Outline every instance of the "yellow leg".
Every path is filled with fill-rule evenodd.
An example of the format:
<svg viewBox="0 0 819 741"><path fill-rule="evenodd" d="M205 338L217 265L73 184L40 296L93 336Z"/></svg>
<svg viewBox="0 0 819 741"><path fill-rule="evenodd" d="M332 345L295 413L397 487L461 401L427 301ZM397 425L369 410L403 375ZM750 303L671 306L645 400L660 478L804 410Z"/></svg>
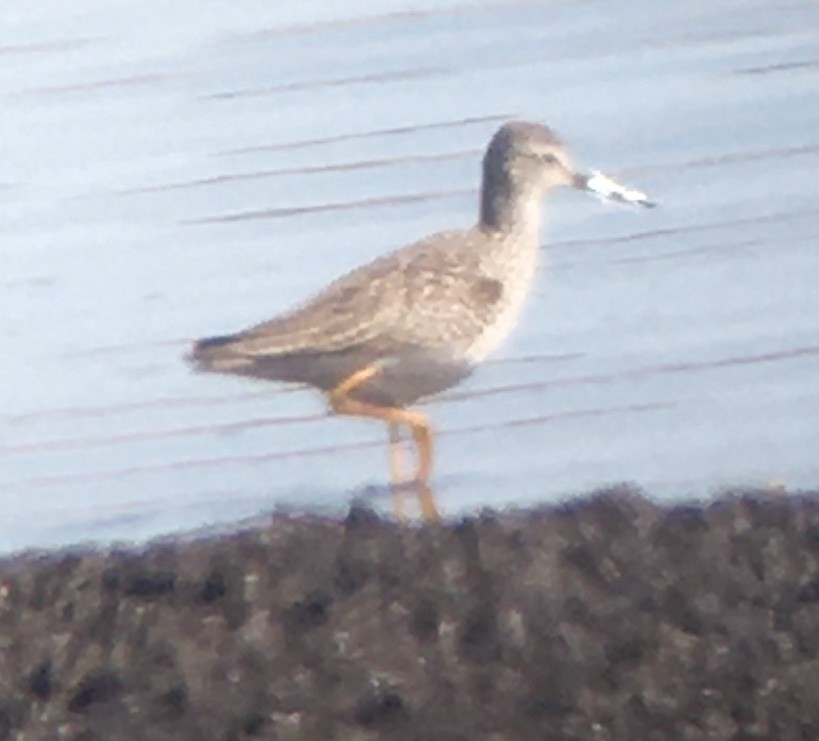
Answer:
<svg viewBox="0 0 819 741"><path fill-rule="evenodd" d="M349 393L359 386L379 373L382 366L378 363L373 363L353 373L329 392L331 405L334 399L341 399L349 395Z"/></svg>
<svg viewBox="0 0 819 741"><path fill-rule="evenodd" d="M332 409L339 414L364 417L377 419L389 424L404 425L410 429L419 451L419 460L416 475L416 480L426 483L430 476L432 465L432 434L428 424L423 416L415 412L401 408L377 406L358 401L345 396L339 398L333 394L329 397Z"/></svg>
<svg viewBox="0 0 819 741"><path fill-rule="evenodd" d="M440 515L431 490L427 483L423 482L418 482L418 493L420 506L423 517L428 521L436 521L440 520Z"/></svg>
<svg viewBox="0 0 819 741"><path fill-rule="evenodd" d="M401 439L399 426L391 423L389 426L389 451L391 478L393 491L393 498L396 517L400 523L406 521L405 510L404 493L401 487L405 480L404 471L403 441Z"/></svg>
<svg viewBox="0 0 819 741"><path fill-rule="evenodd" d="M335 413L345 415L371 418L380 420L397 429L402 425L408 427L416 443L418 450L418 465L415 479L419 489L419 496L422 512L427 519L438 519L438 512L428 485L432 467L432 432L425 418L419 413L396 407L385 407L358 401L348 395L362 384L380 372L382 366L376 362L355 372L328 393L328 402ZM393 478L395 482L397 461L393 465ZM398 515L398 504L396 510Z"/></svg>

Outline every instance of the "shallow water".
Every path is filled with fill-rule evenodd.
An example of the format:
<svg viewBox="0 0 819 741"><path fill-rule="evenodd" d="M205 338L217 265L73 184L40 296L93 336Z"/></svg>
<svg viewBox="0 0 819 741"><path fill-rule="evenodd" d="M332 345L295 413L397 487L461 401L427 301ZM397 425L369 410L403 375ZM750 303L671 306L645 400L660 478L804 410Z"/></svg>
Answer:
<svg viewBox="0 0 819 741"><path fill-rule="evenodd" d="M649 212L604 205L574 193L557 193L547 208L543 270L522 325L497 359L427 411L440 432L435 489L444 513L562 498L599 484L629 479L663 498L705 494L727 484L814 485L819 477L819 188L814 174L819 161L819 5L806 2L695 2L672 8L645 1L614 7L607 3L385 3L377 13L355 0L326 5L250 3L240 13L192 4L76 2L42 2L5 13L0 41L0 148L0 333L6 356L0 368L0 550L92 540L129 539L243 518L276 505L341 510L357 492L387 507L385 432L371 423L327 418L319 396L309 393L190 373L180 357L193 337L232 331L280 312L353 265L438 229L474 221L479 154L500 120L512 115L548 122L566 138L578 163L608 172L650 193L663 207Z"/></svg>

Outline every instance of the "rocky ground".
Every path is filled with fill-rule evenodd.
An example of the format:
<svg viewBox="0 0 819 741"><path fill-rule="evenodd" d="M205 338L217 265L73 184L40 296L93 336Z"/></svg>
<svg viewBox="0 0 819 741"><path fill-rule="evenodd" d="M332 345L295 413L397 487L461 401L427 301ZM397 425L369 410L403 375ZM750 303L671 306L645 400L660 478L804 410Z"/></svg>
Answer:
<svg viewBox="0 0 819 741"><path fill-rule="evenodd" d="M80 550L21 555L0 561L0 739L431 739L445 741L485 739L818 739L819 733L819 494L729 493L704 506L659 507L634 491L617 488L561 506L481 516L435 527L402 527L355 506L344 521L276 515L264 526L202 539L155 542L142 550Z"/></svg>

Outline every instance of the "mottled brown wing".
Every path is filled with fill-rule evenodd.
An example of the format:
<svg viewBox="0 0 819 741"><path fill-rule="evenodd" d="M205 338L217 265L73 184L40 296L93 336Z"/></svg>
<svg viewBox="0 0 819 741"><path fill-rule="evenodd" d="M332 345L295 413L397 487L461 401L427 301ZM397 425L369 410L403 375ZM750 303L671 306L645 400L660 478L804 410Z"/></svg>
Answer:
<svg viewBox="0 0 819 741"><path fill-rule="evenodd" d="M503 286L501 282L484 274L480 268L477 255L470 251L454 250L446 253L419 254L403 273L403 304L400 316L392 328L392 334L399 342L433 348L458 348L471 343L496 316L503 293Z"/></svg>
<svg viewBox="0 0 819 741"><path fill-rule="evenodd" d="M253 327L239 334L232 346L233 351L249 356L276 355L305 352L333 352L370 341L378 335L384 324L389 322L390 305L382 295L387 290L392 259L388 256L350 273L332 283L310 300L286 314Z"/></svg>
<svg viewBox="0 0 819 741"><path fill-rule="evenodd" d="M299 353L329 353L370 344L388 353L390 346L403 347L415 345L432 348L445 346L462 339L468 341L492 316L502 295L501 283L482 275L474 252L464 231L440 234L383 257L340 278L304 305L282 316L235 335L230 344L231 354L253 357Z"/></svg>

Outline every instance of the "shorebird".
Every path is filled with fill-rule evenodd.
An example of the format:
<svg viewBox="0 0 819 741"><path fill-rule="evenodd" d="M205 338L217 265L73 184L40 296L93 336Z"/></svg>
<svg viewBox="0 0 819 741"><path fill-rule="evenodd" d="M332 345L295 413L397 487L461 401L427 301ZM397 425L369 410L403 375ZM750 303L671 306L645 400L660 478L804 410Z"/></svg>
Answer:
<svg viewBox="0 0 819 741"><path fill-rule="evenodd" d="M340 277L303 304L275 318L234 334L197 340L188 358L197 370L246 376L266 380L307 384L323 392L333 413L376 419L388 425L391 476L394 487L396 515L402 520L400 448L402 427L410 431L418 450L415 480L423 517L434 520L439 516L429 485L433 459L433 433L425 417L408 407L420 399L442 392L469 376L513 330L534 280L538 258L542 199L550 189L562 186L585 190L605 198L652 207L645 194L625 187L601 173L582 174L574 169L560 140L548 127L532 122L510 121L492 136L484 156L478 223L468 229L438 233L383 256Z"/></svg>

